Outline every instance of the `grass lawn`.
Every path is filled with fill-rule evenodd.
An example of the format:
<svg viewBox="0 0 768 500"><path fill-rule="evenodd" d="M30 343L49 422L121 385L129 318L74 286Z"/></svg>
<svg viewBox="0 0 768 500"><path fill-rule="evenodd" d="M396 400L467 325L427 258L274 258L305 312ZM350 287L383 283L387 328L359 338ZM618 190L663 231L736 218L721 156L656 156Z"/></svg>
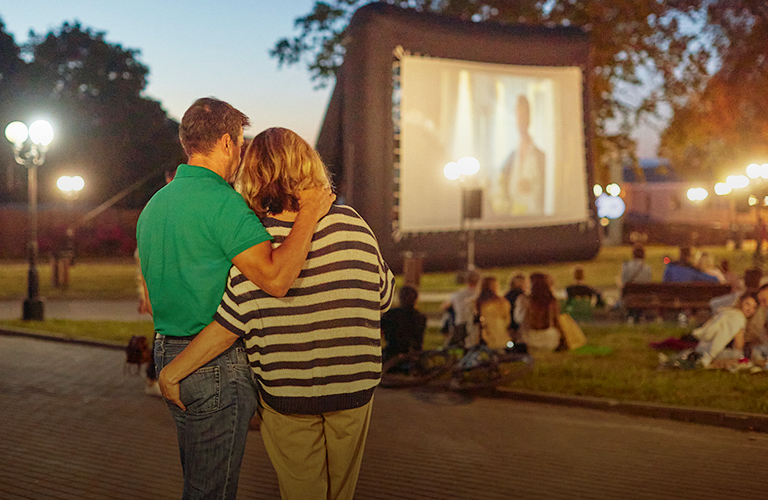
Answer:
<svg viewBox="0 0 768 500"><path fill-rule="evenodd" d="M726 371L695 370L689 371L657 371L657 352L650 349L647 343L684 334L687 330L668 324L653 324L635 325L582 325L591 347L611 348L608 354L579 354L575 352L535 353L535 369L533 373L508 386L512 388L562 394L611 398L619 400L647 402L768 414L768 373L750 374L744 372L733 374ZM0 321L1 326L52 332L67 337L81 337L127 344L132 335L144 335L151 339L153 332L151 322L49 320L41 322L14 321ZM442 344L443 338L437 328L430 327L425 337L425 349L435 348Z"/></svg>
<svg viewBox="0 0 768 500"><path fill-rule="evenodd" d="M498 278L503 290L507 288L511 272L519 270L526 274L537 271L545 272L553 276L556 287L563 288L572 282L572 269L577 264L584 268L587 283L599 289L606 288L615 288L621 272L622 262L631 259L631 247L620 246L618 247L603 247L596 258L591 261L554 263L538 265L483 269L483 274L493 274ZM732 269L738 276L743 276L745 270L753 266L752 252L741 250L729 250L723 247L702 247L695 249L694 254L698 251L707 251L718 262L724 258L729 260ZM456 272L447 273L430 273L422 275L420 286L421 291L442 292L452 291L460 287L456 282ZM652 269L654 281L661 281L664 268L663 258L668 255L673 261L678 258L677 248L665 246L647 246L645 260ZM398 285L402 283L402 277L398 277Z"/></svg>
<svg viewBox="0 0 768 500"><path fill-rule="evenodd" d="M542 353L535 355L536 365L535 372L509 387L546 392L712 408L768 414L768 372L753 375L720 371L657 371L657 353L648 348L649 342L680 335L685 331L669 324L617 325L587 325L583 327L591 346L610 348L610 354ZM55 290L50 285L50 265L40 265L41 294L48 300L85 299L136 299L136 268L132 259L80 261L72 268L69 290ZM152 322L82 321L49 320L42 322L15 321L0 321L0 325L54 332L65 336L94 338L126 344L132 335L152 335ZM605 247L593 261L579 263L584 266L588 283L599 288L615 287L622 261L630 258L630 247ZM0 262L0 300L21 300L26 294L26 262ZM569 283L574 262L482 270L497 275L505 289L511 271L518 269L526 273L543 270L553 276L557 287L563 287ZM424 273L421 282L421 290L431 292L450 292L460 287L455 281L456 273ZM718 259L729 258L733 270L740 275L753 264L751 252L709 247L705 249ZM652 267L655 281L661 281L664 257L678 258L675 248L649 246L646 253L646 260ZM425 349L434 348L442 343L442 337L436 328L430 328L425 339ZM436 312L440 305L435 303L420 303L419 308L426 312Z"/></svg>
<svg viewBox="0 0 768 500"><path fill-rule="evenodd" d="M42 297L49 300L86 299L136 299L136 267L133 259L78 260L70 269L70 286L65 291L51 287L51 265L44 259L40 260L38 267ZM511 272L519 270L527 274L534 271L544 271L553 276L556 287L562 288L570 283L573 266L579 264L584 267L587 283L598 288L611 288L616 286L616 280L620 273L622 262L631 258L631 247L603 247L593 261L556 263L539 265L484 269L483 273L497 275L503 290L507 287ZM26 261L0 261L0 300L19 300L26 296L27 272L28 266ZM718 260L728 258L733 270L739 275L752 266L752 253L741 250L728 250L723 247L703 247L696 250L706 250ZM459 288L455 272L425 273L421 279L420 290L432 292L448 292ZM646 261L652 268L654 281L661 281L664 266L662 259L666 256L677 259L677 249L665 246L648 246L646 250ZM403 283L401 275L397 284ZM431 305L423 304L428 310Z"/></svg>
<svg viewBox="0 0 768 500"><path fill-rule="evenodd" d="M625 400L768 414L768 372L753 374L742 372L733 374L723 370L679 370L657 371L658 353L648 347L649 342L659 341L672 336L678 337L688 331L671 325L654 323L638 325L582 325L590 346L611 348L610 354L599 355L570 352L534 353L535 368L533 373L507 386L511 388L571 395L599 397ZM442 343L443 337L436 328L430 328L425 338L425 349L435 348Z"/></svg>
<svg viewBox="0 0 768 500"><path fill-rule="evenodd" d="M104 259L93 261L79 260L70 269L69 287L65 290L51 287L52 266L43 259L37 264L40 284L40 295L48 300L91 299L112 300L137 298L137 270L133 259ZM28 263L24 261L0 261L0 300L20 300L27 296L27 285Z"/></svg>

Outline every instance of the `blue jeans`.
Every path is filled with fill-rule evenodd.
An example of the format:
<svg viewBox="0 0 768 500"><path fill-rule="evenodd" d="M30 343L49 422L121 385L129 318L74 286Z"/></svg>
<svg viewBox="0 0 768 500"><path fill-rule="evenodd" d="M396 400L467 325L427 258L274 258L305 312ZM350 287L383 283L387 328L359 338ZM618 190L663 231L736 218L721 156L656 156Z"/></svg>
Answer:
<svg viewBox="0 0 768 500"><path fill-rule="evenodd" d="M180 397L187 409L183 411L174 404L167 403L177 428L177 435L184 478L183 499L213 499L220 500L236 498L240 469L245 448L249 422L255 412L258 402L257 392L243 342L239 339L232 347L181 381L180 386ZM154 347L154 356L158 372L175 358L195 337L173 337L157 335Z"/></svg>

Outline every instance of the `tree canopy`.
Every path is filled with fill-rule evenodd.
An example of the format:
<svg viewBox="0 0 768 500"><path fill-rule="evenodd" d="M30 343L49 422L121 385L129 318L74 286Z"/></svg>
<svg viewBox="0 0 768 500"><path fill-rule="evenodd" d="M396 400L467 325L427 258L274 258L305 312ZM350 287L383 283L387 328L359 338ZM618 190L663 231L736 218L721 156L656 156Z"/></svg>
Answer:
<svg viewBox="0 0 768 500"><path fill-rule="evenodd" d="M721 56L719 70L712 77L702 91L674 105L672 118L661 139L660 152L671 160L678 170L686 175L724 180L727 175L735 173L743 174L748 163L768 163L768 115L764 112L768 105L768 4L757 1L734 1L730 2L713 2L706 8L707 24L716 34L710 38Z"/></svg>
<svg viewBox="0 0 768 500"><path fill-rule="evenodd" d="M405 8L438 13L476 22L487 22L577 26L589 33L593 47L592 62L594 72L591 76L592 119L595 126L596 172L598 181L607 181L607 164L619 155L635 154L630 134L642 117L680 109L703 92L713 72L722 64L722 70L739 68L744 59L751 61L751 68L757 69L755 52L764 52L768 43L762 41L762 48L742 46L742 41L755 41L757 25L754 18L765 13L766 3L758 0L735 0L731 3L711 0L681 0L638 2L615 0L585 0L577 2L570 0L382 0ZM299 34L279 40L270 53L282 64L306 64L313 79L323 86L332 78L344 57L344 30L355 10L372 0L332 0L315 3L311 12L294 21Z"/></svg>
<svg viewBox="0 0 768 500"><path fill-rule="evenodd" d="M28 120L34 114L46 115L55 127L55 139L49 150L45 165L40 171L42 198L56 196L53 176L67 171L82 174L94 201L102 201L142 178L155 174L161 182L161 172L183 160L183 154L177 137L178 125L169 119L159 103L142 96L150 70L138 60L139 51L106 41L104 33L83 27L79 22L65 24L43 35L31 33L29 43L15 53L20 66L20 75L13 87L14 99L0 102L0 115L6 124L11 114L16 119ZM127 203L139 206L147 200L142 194L127 199ZM7 190L6 199L13 199L13 191ZM0 51L4 41L0 36Z"/></svg>

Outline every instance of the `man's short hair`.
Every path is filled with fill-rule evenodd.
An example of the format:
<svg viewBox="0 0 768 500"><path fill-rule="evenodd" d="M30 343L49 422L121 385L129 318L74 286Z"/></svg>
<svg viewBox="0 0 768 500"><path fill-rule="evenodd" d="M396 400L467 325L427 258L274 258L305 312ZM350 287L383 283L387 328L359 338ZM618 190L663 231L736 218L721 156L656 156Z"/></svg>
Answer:
<svg viewBox="0 0 768 500"><path fill-rule="evenodd" d="M466 277L466 284L470 286L476 286L479 282L481 277L480 273L476 270L472 270L467 272Z"/></svg>
<svg viewBox="0 0 768 500"><path fill-rule="evenodd" d="M227 134L236 142L242 129L250 125L250 121L246 115L229 104L213 97L197 99L183 115L179 131L180 140L185 153L189 156L196 154L205 154L211 152L220 138Z"/></svg>
<svg viewBox="0 0 768 500"><path fill-rule="evenodd" d="M680 257L680 261L683 262L689 262L691 258L691 248L688 246L680 246L679 249Z"/></svg>
<svg viewBox="0 0 768 500"><path fill-rule="evenodd" d="M509 284L510 288L514 288L516 284L525 285L525 275L520 271L513 271L510 276Z"/></svg>
<svg viewBox="0 0 768 500"><path fill-rule="evenodd" d="M575 266L573 270L573 276L574 280L580 281L583 280L585 275L584 268L580 266Z"/></svg>
<svg viewBox="0 0 768 500"><path fill-rule="evenodd" d="M645 255L645 250L643 246L639 244L637 244L633 247L632 251L633 257L636 259L644 259Z"/></svg>

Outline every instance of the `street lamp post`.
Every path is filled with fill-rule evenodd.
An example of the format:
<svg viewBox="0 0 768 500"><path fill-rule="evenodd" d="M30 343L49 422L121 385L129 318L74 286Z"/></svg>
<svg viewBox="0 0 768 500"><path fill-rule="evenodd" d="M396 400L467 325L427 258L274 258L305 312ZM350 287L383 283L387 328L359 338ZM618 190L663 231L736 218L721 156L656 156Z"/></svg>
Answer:
<svg viewBox="0 0 768 500"><path fill-rule="evenodd" d="M69 219L67 231L67 252L74 253L74 238L73 215L74 203L85 186L85 182L81 176L61 176L57 181L57 186L66 200Z"/></svg>
<svg viewBox="0 0 768 500"><path fill-rule="evenodd" d="M24 123L17 121L10 123L5 130L6 138L13 144L14 156L16 162L27 167L28 175L28 215L29 219L28 256L29 261L28 280L28 293L23 305L22 319L42 321L44 317L44 307L39 295L39 278L37 270L38 244L37 189L37 167L43 165L47 149L53 138L53 129L49 123L41 119L32 123L28 128Z"/></svg>
<svg viewBox="0 0 768 500"><path fill-rule="evenodd" d="M53 282L55 286L64 288L68 287L69 268L73 261L75 250L75 230L73 222L73 214L74 202L77 198L85 185L83 178L79 176L61 176L57 181L57 187L62 193L67 202L68 219L69 221L66 233L66 244L63 255L54 254ZM60 256L61 262L58 261Z"/></svg>
<svg viewBox="0 0 768 500"><path fill-rule="evenodd" d="M445 165L443 172L445 177L450 180L458 180L461 184L462 203L461 204L461 228L465 235L467 243L467 270L471 271L475 269L475 246L474 229L471 224L472 219L480 219L482 216L482 190L477 188L469 188L465 185L467 180L479 172L480 164L478 160L472 157L462 157L456 162L450 162Z"/></svg>

